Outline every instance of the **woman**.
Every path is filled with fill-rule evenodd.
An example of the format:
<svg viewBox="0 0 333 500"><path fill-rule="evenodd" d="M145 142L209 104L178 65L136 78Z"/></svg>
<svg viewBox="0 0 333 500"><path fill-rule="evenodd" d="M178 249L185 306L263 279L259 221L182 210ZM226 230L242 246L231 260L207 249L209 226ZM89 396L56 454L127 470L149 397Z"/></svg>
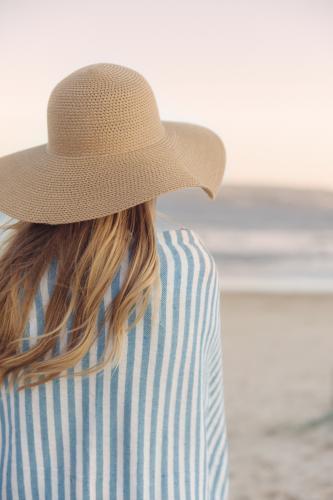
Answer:
<svg viewBox="0 0 333 500"><path fill-rule="evenodd" d="M156 213L156 198L164 193L198 185L214 200L221 183L225 164L225 152L222 142L212 131L196 125L161 121L153 92L141 74L123 66L101 63L84 67L67 76L52 91L48 105L48 143L0 158L0 210L17 221L5 226L5 238L0 259L0 445L0 499L226 499L228 494L228 453L224 410L220 326L220 289L216 264L197 234L191 229L166 220Z"/></svg>

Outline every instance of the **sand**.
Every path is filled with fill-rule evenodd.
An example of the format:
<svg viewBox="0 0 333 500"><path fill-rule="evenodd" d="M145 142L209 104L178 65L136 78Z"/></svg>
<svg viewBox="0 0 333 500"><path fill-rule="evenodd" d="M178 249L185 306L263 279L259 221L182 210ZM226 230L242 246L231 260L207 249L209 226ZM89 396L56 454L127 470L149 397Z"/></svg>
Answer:
<svg viewBox="0 0 333 500"><path fill-rule="evenodd" d="M226 415L228 428L230 463L230 500L333 500L333 295L276 295L222 293L222 332Z"/></svg>

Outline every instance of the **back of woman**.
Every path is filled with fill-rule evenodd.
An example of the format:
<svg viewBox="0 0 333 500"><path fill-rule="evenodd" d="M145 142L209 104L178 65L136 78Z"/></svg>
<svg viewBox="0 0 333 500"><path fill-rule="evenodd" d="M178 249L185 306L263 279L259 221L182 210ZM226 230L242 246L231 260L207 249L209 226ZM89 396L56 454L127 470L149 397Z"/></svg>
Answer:
<svg viewBox="0 0 333 500"><path fill-rule="evenodd" d="M0 418L1 454L1 498L87 498L91 499L152 498L226 498L227 454L221 372L219 304L219 286L215 263L195 231L162 221L157 224L158 251L161 264L161 291L157 318L153 323L151 304L147 309L143 318L128 334L124 343L122 360L117 369L106 368L88 377L58 379L23 391L6 393L7 382L1 388ZM51 265L40 284L29 319L26 337L34 338L43 331L45 310L55 283L55 266ZM105 328L100 328L97 339L80 363L74 366L76 371L95 365L105 347ZM100 305L100 319L109 303L119 291L129 262L126 257ZM56 351L63 351L66 344L66 331Z"/></svg>
<svg viewBox="0 0 333 500"><path fill-rule="evenodd" d="M151 189L146 201L106 209L103 215L93 206L90 216L83 198L81 215L71 216L59 223L59 213L68 214L59 207L42 221L2 203L0 209L20 220L7 228L12 232L0 259L0 306L3 320L0 329L0 499L89 499L136 500L182 499L199 500L228 499L228 459L223 390L219 276L214 259L195 231L156 215L156 193ZM203 180L196 184L212 190ZM221 182L215 171L214 186Z"/></svg>

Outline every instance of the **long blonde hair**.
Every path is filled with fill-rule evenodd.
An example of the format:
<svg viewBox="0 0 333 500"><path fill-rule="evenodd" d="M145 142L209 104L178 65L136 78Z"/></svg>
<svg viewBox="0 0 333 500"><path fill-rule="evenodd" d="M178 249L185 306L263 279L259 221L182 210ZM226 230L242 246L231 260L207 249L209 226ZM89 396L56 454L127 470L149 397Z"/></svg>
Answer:
<svg viewBox="0 0 333 500"><path fill-rule="evenodd" d="M88 369L74 374L84 376L102 369L108 362L117 367L121 358L122 346L125 335L143 316L155 284L159 291L159 264L155 229L156 203L154 199L118 213L92 220L58 225L41 224L18 221L3 228L12 232L2 243L4 248L0 258L0 388L7 374L12 374L11 387L21 379L25 383L18 390L35 386L61 376L68 376L61 373L79 362L92 345L98 335L97 320L99 306L127 251L131 251L126 276L119 292L106 309L104 323L108 325L104 355L111 338L113 347L105 360ZM38 342L24 353L17 349L22 340L38 284L55 256L57 264L57 278L45 314L44 333L38 336ZM67 350L48 359L42 357L51 353L69 317L73 313L72 327L68 332ZM134 322L128 323L128 317L137 306Z"/></svg>

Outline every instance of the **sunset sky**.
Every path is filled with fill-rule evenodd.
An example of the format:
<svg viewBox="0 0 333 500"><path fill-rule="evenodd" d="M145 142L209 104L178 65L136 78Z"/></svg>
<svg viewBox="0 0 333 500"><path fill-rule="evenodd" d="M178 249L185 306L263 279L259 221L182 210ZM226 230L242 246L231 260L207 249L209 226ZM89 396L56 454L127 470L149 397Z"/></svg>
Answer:
<svg viewBox="0 0 333 500"><path fill-rule="evenodd" d="M30 2L2 0L0 6L0 39L1 61L0 96L0 156L46 142L46 109L48 97L55 84L68 74L82 66L98 62L108 62L126 65L142 73L150 83L156 96L162 119L186 121L202 124L215 130L225 142L228 160L225 179L226 183L260 184L333 189L333 3L329 0L282 0L224 1L219 0L183 1L170 0L166 2L149 0L131 1L34 1Z"/></svg>

